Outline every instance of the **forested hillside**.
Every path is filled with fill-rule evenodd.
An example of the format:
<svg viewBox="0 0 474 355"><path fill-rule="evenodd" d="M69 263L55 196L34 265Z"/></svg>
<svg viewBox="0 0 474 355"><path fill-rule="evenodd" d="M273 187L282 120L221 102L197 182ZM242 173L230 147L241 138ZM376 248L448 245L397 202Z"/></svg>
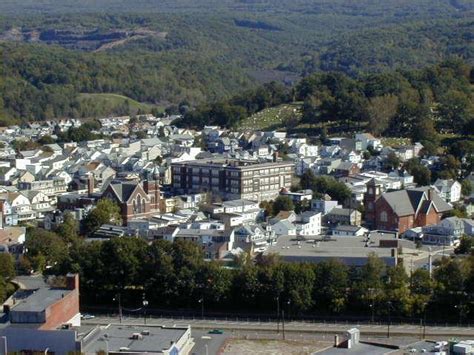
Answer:
<svg viewBox="0 0 474 355"><path fill-rule="evenodd" d="M132 2L120 0L81 1L61 0L25 1L5 0L0 3L0 113L3 122L9 119L26 120L68 116L95 116L127 110L125 106L119 108L101 107L100 103L79 99L83 93L119 94L143 103L165 106L182 102L193 105L225 99L266 82L277 80L287 85L296 83L300 77L316 72L337 70L354 77L361 77L370 72L381 72L398 68L411 69L433 64L454 56L471 63L474 56L474 7L471 1L423 0L408 2L400 0L385 2L338 0L333 1L313 0L282 1L278 0L252 0L230 1L200 0L162 1L140 0Z"/></svg>
<svg viewBox="0 0 474 355"><path fill-rule="evenodd" d="M213 124L237 128L250 116L263 110L285 104L293 103L293 107L300 107L298 114L287 116L284 121L278 123L289 132L320 133L324 130L329 133L348 134L360 130L367 130L378 136L406 137L423 143L428 151L435 152L440 143L441 135L459 135L470 136L474 131L474 105L473 84L474 72L473 67L459 60L451 60L419 70L402 70L368 74L355 79L341 72L318 73L307 76L293 88L287 88L277 83L272 83L253 89L227 100L201 105L186 114L180 124L197 127Z"/></svg>

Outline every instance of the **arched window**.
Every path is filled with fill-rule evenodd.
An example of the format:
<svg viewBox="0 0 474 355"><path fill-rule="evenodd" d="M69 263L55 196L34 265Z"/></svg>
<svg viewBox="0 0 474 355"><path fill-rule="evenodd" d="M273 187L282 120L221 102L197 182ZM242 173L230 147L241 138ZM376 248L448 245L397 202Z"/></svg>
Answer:
<svg viewBox="0 0 474 355"><path fill-rule="evenodd" d="M142 205L141 198L139 197L137 197L137 212L138 214L142 213Z"/></svg>
<svg viewBox="0 0 474 355"><path fill-rule="evenodd" d="M388 220L388 216L386 211L382 211L380 214L380 221L383 222L387 222Z"/></svg>

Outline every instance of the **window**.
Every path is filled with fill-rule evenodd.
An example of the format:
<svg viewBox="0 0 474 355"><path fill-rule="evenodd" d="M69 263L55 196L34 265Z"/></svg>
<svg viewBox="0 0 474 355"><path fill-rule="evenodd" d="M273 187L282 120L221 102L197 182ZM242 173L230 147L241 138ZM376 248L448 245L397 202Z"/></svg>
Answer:
<svg viewBox="0 0 474 355"><path fill-rule="evenodd" d="M387 222L388 220L387 212L386 211L382 211L380 214L380 221L383 222Z"/></svg>

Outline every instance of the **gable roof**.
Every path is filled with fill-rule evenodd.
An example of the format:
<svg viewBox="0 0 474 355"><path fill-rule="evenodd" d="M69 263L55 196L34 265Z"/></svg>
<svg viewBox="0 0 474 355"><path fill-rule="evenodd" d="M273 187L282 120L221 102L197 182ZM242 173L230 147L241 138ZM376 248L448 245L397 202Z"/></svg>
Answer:
<svg viewBox="0 0 474 355"><path fill-rule="evenodd" d="M127 182L125 183L113 183L109 185L111 189L115 194L118 200L123 203L123 202L127 202L136 189L139 188L143 191L140 184L138 183L131 182Z"/></svg>
<svg viewBox="0 0 474 355"><path fill-rule="evenodd" d="M405 190L401 190L385 193L381 196L390 206L396 215L401 216L414 215L420 212L427 213L432 205L438 213L446 212L452 209L451 205L442 200L436 192L432 190L429 193L430 187L422 187L420 188Z"/></svg>

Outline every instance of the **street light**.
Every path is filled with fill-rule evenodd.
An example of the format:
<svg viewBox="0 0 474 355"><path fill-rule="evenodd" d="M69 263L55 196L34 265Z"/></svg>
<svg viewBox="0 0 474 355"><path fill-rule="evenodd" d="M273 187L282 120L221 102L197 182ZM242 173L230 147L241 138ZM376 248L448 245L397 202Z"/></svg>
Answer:
<svg viewBox="0 0 474 355"><path fill-rule="evenodd" d="M457 305L454 306L454 307L457 311L458 309L459 315L459 326L461 326L462 321L463 309L463 305L461 304Z"/></svg>
<svg viewBox="0 0 474 355"><path fill-rule="evenodd" d="M372 303L370 304L369 305L369 306L371 310L371 323L374 323L374 304Z"/></svg>
<svg viewBox="0 0 474 355"><path fill-rule="evenodd" d="M391 301L389 301L387 302L388 312L388 323L387 334L387 338L390 338L390 333L391 317L391 309L392 305Z"/></svg>
<svg viewBox="0 0 474 355"><path fill-rule="evenodd" d="M143 307L144 311L144 322L145 326L147 324L146 321L147 321L146 316L146 312L148 304L148 300L147 302L145 293L143 293L142 300Z"/></svg>
<svg viewBox="0 0 474 355"><path fill-rule="evenodd" d="M122 322L122 309L121 298L121 294L120 292L116 294L116 295L113 299L113 301L117 301L118 302L119 312L119 320L121 324Z"/></svg>
<svg viewBox="0 0 474 355"><path fill-rule="evenodd" d="M198 301L198 303L202 304L201 305L201 318L204 319L204 297L201 297Z"/></svg>

